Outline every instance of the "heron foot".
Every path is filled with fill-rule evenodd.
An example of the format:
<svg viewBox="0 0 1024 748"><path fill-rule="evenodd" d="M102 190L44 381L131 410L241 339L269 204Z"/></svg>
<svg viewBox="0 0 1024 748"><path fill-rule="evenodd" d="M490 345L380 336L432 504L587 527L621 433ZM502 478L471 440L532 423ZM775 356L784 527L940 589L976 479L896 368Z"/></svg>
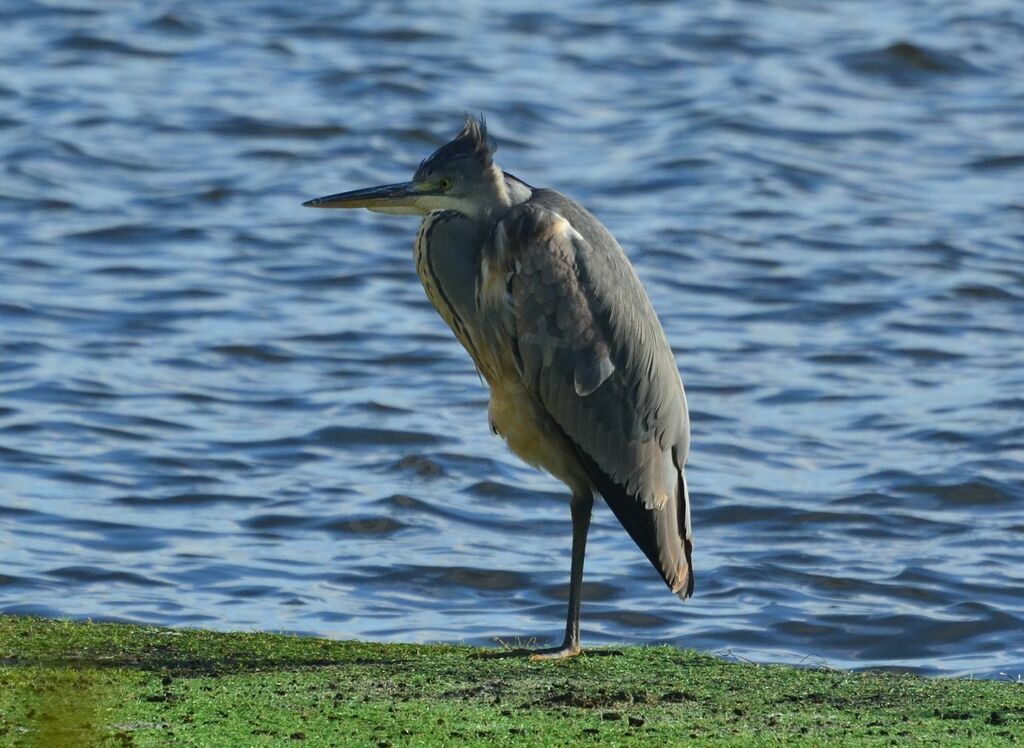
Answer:
<svg viewBox="0 0 1024 748"><path fill-rule="evenodd" d="M478 653L471 656L475 659L502 659L522 657L534 661L556 660L569 658L582 654L582 650L578 643L573 645L564 642L560 647L537 649L519 647L508 649L496 650Z"/></svg>
<svg viewBox="0 0 1024 748"><path fill-rule="evenodd" d="M529 660L533 662L552 660L561 660L577 656L581 654L582 650L579 644L564 644L560 647L535 650L529 654Z"/></svg>

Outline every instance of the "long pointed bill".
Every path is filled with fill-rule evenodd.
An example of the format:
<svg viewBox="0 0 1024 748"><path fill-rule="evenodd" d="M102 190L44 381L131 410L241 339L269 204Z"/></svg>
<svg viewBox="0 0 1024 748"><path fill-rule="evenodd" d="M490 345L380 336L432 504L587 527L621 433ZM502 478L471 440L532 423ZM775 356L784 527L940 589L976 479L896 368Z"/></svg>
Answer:
<svg viewBox="0 0 1024 748"><path fill-rule="evenodd" d="M366 208L372 211L388 213L418 213L417 203L425 194L416 188L412 182L406 182L339 193L313 199L302 203L306 207L351 209L356 208Z"/></svg>

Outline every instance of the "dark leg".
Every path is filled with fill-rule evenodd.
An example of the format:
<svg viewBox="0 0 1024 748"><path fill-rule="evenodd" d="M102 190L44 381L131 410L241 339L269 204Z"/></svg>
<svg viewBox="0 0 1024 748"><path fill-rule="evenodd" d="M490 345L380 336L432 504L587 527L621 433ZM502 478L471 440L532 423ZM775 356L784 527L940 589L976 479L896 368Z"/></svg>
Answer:
<svg viewBox="0 0 1024 748"><path fill-rule="evenodd" d="M592 493L575 494L571 501L572 524L573 532L569 596L565 637L561 647L533 651L530 656L531 660L561 659L578 655L581 651L580 646L579 619L585 550L593 503Z"/></svg>

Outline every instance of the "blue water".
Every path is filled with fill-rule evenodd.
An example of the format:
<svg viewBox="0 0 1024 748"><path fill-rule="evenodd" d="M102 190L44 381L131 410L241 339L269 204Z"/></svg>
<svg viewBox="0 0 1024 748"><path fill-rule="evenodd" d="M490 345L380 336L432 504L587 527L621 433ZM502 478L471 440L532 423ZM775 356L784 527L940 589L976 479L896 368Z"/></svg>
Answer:
<svg viewBox="0 0 1024 748"><path fill-rule="evenodd" d="M0 21L0 611L405 641L558 638L564 615L570 531L565 489L516 461L487 429L486 394L466 355L427 303L410 259L416 219L300 209L302 199L408 177L420 160L459 129L463 111L486 113L505 169L581 200L611 228L635 262L675 349L692 408L696 597L679 604L602 505L591 533L583 610L584 643L667 642L754 659L1016 677L1024 670L1024 12L1019 2L649 2L491 3L90 2L6 0Z"/></svg>

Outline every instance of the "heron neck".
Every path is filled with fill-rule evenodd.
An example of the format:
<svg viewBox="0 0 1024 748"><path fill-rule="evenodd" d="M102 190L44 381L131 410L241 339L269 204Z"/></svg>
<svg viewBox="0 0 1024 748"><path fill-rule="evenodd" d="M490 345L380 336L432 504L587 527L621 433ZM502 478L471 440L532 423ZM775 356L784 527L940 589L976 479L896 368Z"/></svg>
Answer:
<svg viewBox="0 0 1024 748"><path fill-rule="evenodd" d="M532 187L517 177L507 172L502 172L503 179L510 206L518 205L529 200L533 192L533 187Z"/></svg>

